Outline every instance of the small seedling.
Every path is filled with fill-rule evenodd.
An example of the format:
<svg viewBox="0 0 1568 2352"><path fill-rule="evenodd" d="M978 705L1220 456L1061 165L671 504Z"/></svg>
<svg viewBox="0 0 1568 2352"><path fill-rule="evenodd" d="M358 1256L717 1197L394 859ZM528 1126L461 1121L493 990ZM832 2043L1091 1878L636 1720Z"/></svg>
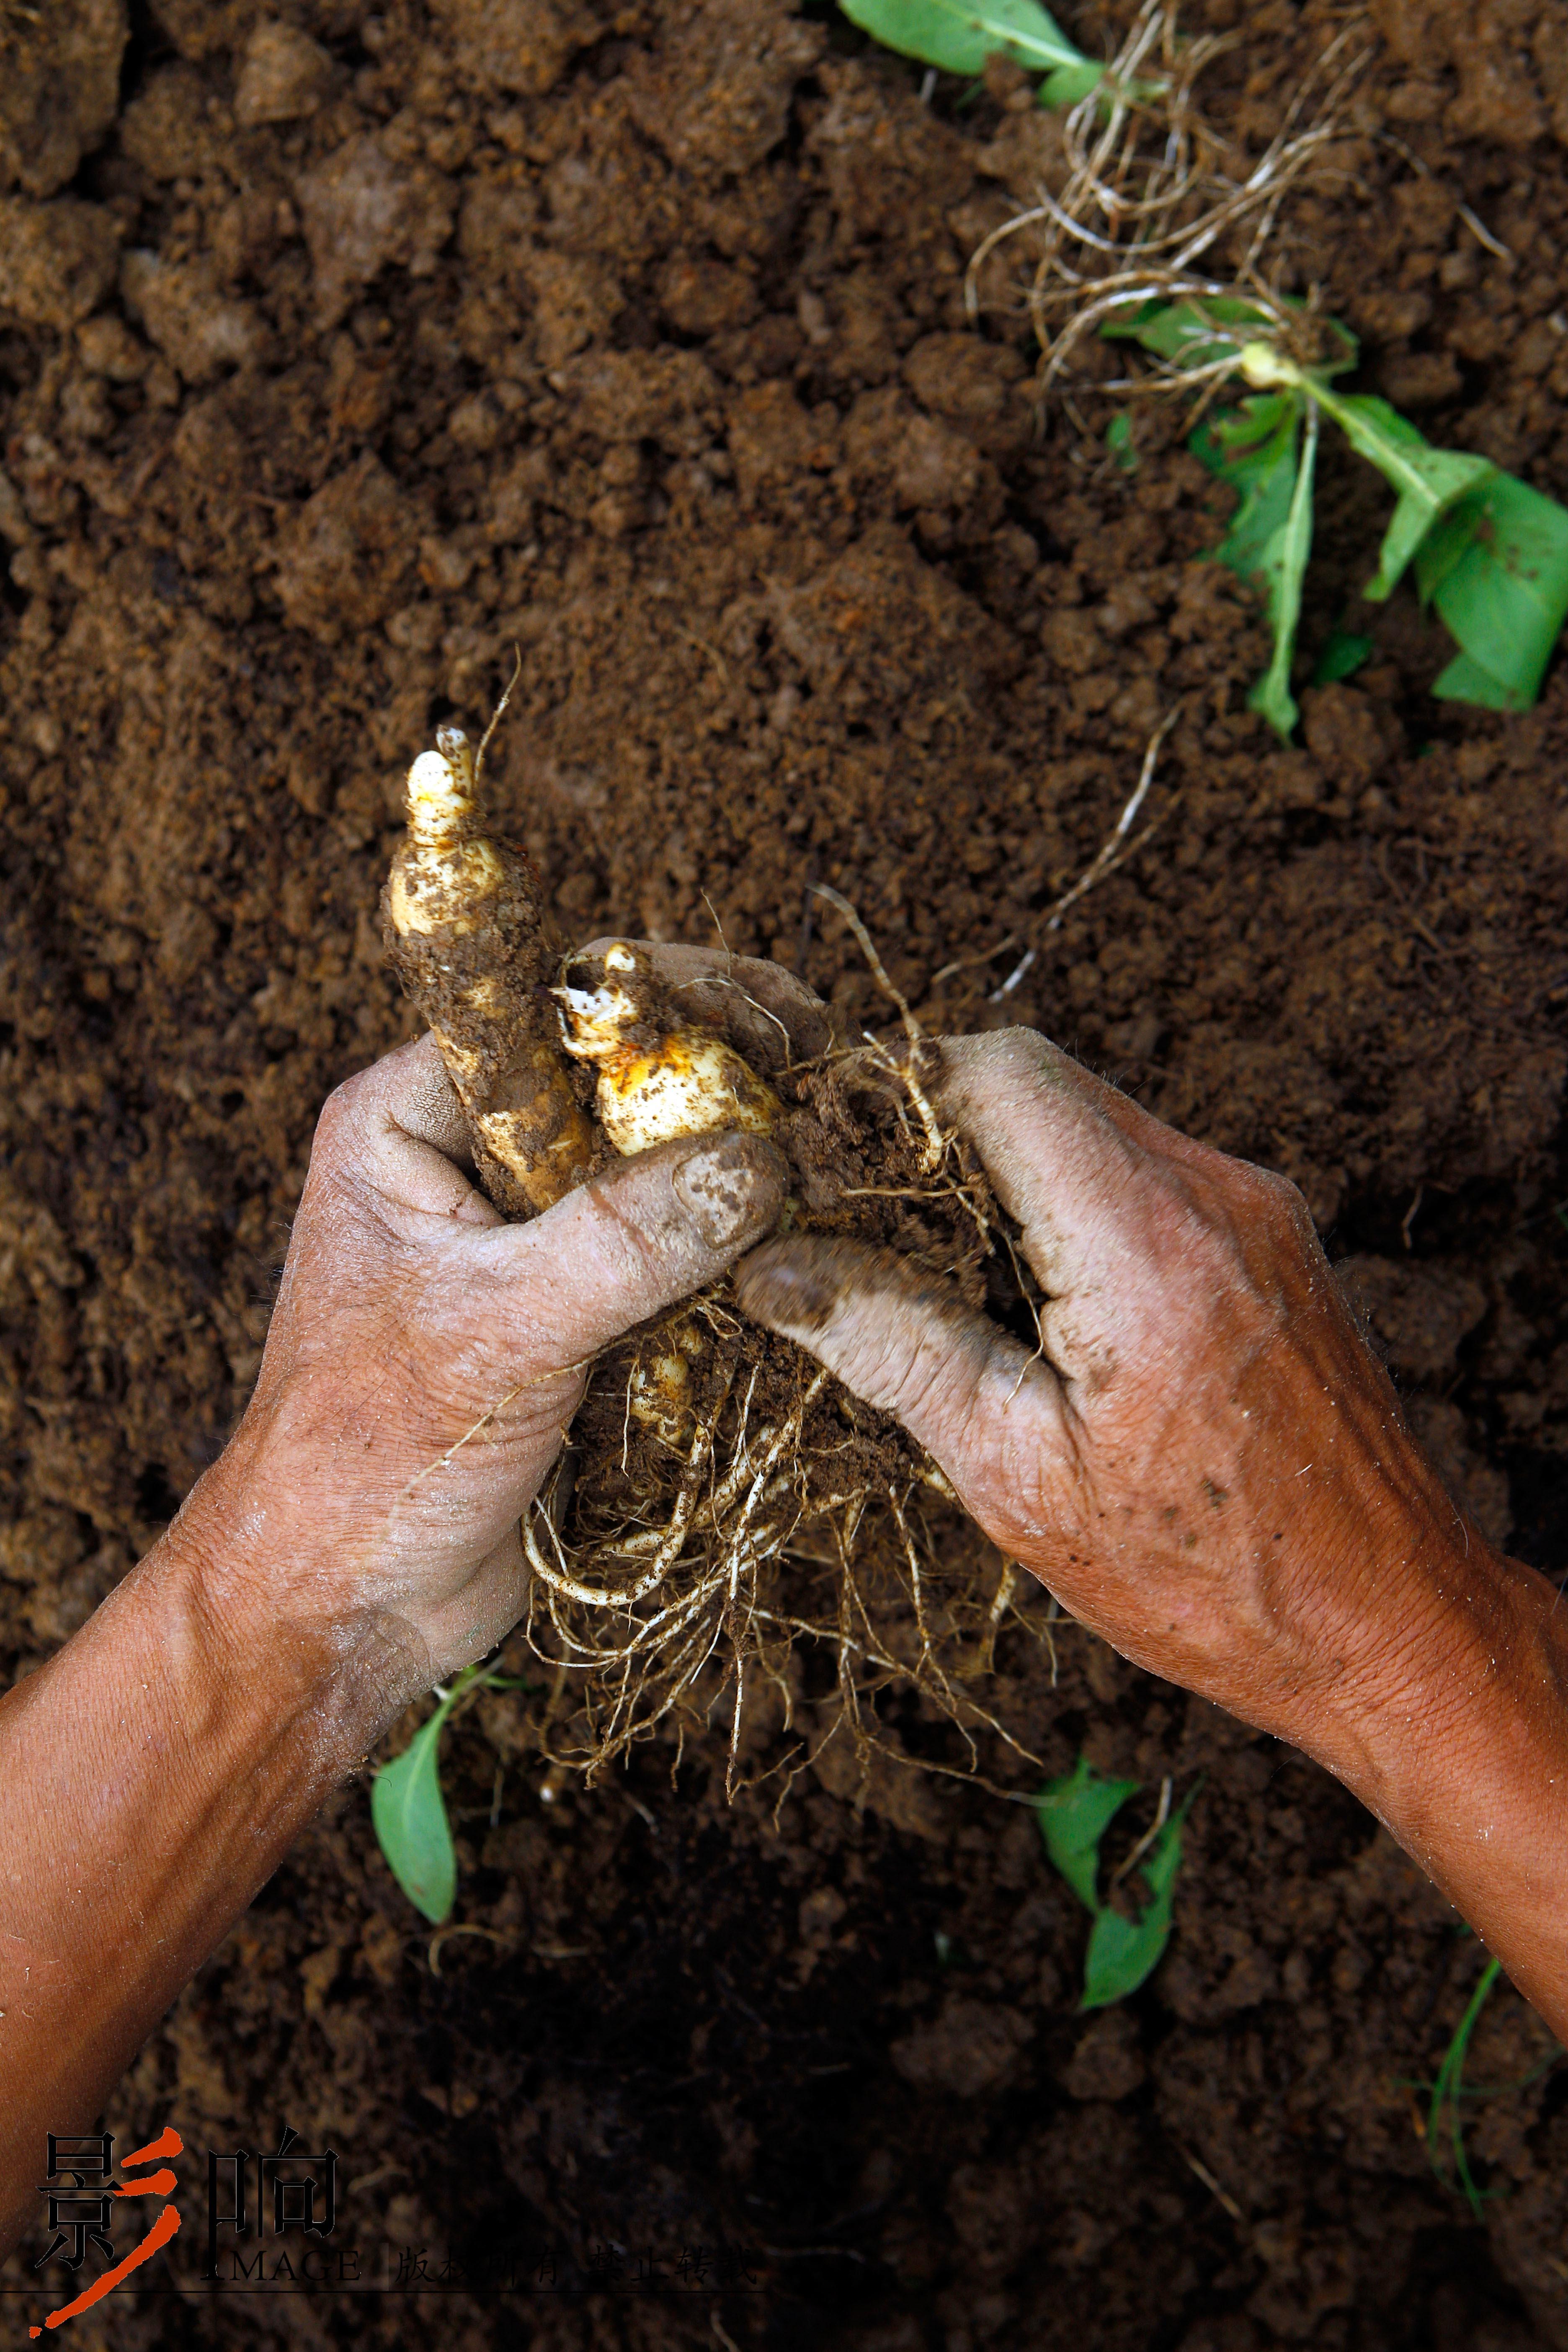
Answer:
<svg viewBox="0 0 1568 2352"><path fill-rule="evenodd" d="M1357 341L1340 321L1310 318L1303 304L1220 295L1150 299L1101 325L1102 335L1134 341L1153 356L1166 383L1216 387L1237 378L1252 389L1237 406L1198 426L1188 445L1213 474L1239 491L1240 501L1218 559L1265 589L1274 656L1248 700L1288 740L1299 715L1289 685L1302 589L1312 538L1312 492L1321 417L1329 417L1396 492L1375 573L1363 593L1371 601L1384 601L1412 567L1423 604L1432 604L1460 648L1430 689L1436 696L1499 709L1521 709L1532 704L1568 610L1568 510L1477 455L1435 449L1394 408L1376 395L1344 394L1332 380L1356 365ZM1297 356L1308 335L1320 357Z"/></svg>
<svg viewBox="0 0 1568 2352"><path fill-rule="evenodd" d="M1462 2101L1488 2098L1527 2087L1560 2061L1563 2052L1556 2050L1527 2074L1510 2084L1467 2085L1463 2078L1468 2050L1483 2010L1501 1975L1501 1962L1491 1958L1483 1970L1465 2012L1447 2046L1433 2083L1416 2086L1429 2091L1426 2134L1429 2159L1437 2177L1463 2195L1476 2219L1481 2219L1483 2202L1501 2192L1479 2189L1471 2172L1464 2142ZM1445 2167L1441 2146L1446 2136L1451 2151L1452 2179Z"/></svg>
<svg viewBox="0 0 1568 2352"><path fill-rule="evenodd" d="M379 1770L372 1786L372 1820L381 1850L403 1891L429 1921L439 1926L449 1916L456 1896L457 1862L439 1774L439 1742L446 1721L458 1702L476 1688L528 1688L526 1681L487 1671L482 1663L462 1669L447 1689L437 1685L437 1707L401 1755Z"/></svg>
<svg viewBox="0 0 1568 2352"><path fill-rule="evenodd" d="M884 46L930 67L972 79L981 75L989 56L1003 54L1026 70L1044 76L1038 90L1039 103L1050 107L1072 106L1088 95L1102 81L1105 68L1084 56L1068 41L1038 0L840 0L846 16Z"/></svg>
<svg viewBox="0 0 1568 2352"><path fill-rule="evenodd" d="M1155 366L1099 392L1139 394L1197 389L1205 408L1224 385L1239 381L1249 396L1195 430L1188 446L1241 499L1220 559L1266 591L1274 655L1250 701L1288 739L1299 717L1289 684L1312 527L1313 480L1322 417L1328 417L1392 486L1397 499L1367 598L1384 600L1407 569L1459 646L1433 686L1436 696L1511 711L1532 703L1568 609L1568 511L1477 454L1436 449L1384 399L1340 391L1334 381L1357 364L1356 338L1310 303L1279 296L1265 269L1289 192L1345 131L1344 100L1367 59L1344 25L1307 73L1274 140L1239 183L1223 141L1202 121L1194 95L1200 72L1239 37L1232 33L1179 41L1172 6L1143 0L1119 55L1063 120L1064 181L982 239L966 272L965 306L978 321L986 268L1006 241L1027 230L1037 250L1026 299L1040 352L1039 391L1047 394L1095 332L1139 342ZM1326 678L1348 676L1363 649L1347 633L1324 656ZM926 13L876 0L869 27L897 40L883 21L925 24ZM963 16L973 44L1005 46L1002 18ZM1310 85L1322 84L1319 119L1300 128ZM1144 62L1158 56L1160 80L1139 80ZM984 297L1007 309L1023 289ZM1482 243L1497 243L1467 214Z"/></svg>
<svg viewBox="0 0 1568 2352"><path fill-rule="evenodd" d="M1433 2168L1443 2178L1440 2142L1446 2119L1452 2150L1455 2185L1461 2190L1476 2217L1479 2220L1484 2194L1474 2183L1464 2144L1461 2102L1465 2095L1463 2074L1469 2044L1482 2010L1500 1974L1500 1963L1495 1958L1489 1960L1464 2014L1449 2043L1431 2088L1426 2126L1426 2146Z"/></svg>
<svg viewBox="0 0 1568 2352"><path fill-rule="evenodd" d="M1163 1783L1160 1811L1151 1830L1122 1864L1115 1878L1124 1877L1136 1863L1149 1896L1140 1917L1131 1918L1100 1895L1100 1844L1115 1816L1142 1784L1102 1776L1081 1754L1072 1773L1047 1785L1032 1802L1050 1861L1089 1912L1092 1923L1086 1958L1082 2010L1114 2004L1138 1990L1159 1962L1169 1938L1173 1889L1182 1859L1182 1825L1202 1782L1196 1783L1174 1815L1170 1812L1170 1781Z"/></svg>

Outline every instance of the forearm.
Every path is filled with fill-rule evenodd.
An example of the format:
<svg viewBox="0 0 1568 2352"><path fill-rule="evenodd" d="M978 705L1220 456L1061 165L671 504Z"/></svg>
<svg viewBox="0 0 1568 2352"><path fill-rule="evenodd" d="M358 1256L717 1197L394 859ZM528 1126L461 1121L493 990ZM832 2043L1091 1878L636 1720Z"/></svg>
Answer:
<svg viewBox="0 0 1568 2352"><path fill-rule="evenodd" d="M1388 1681L1375 1704L1351 1711L1341 1725L1299 1741L1337 1772L1436 1882L1555 2032L1568 2042L1568 1615L1546 1579L1473 1540L1469 1554L1447 1558L1433 1571L1431 1617L1407 1643L1391 1633Z"/></svg>
<svg viewBox="0 0 1568 2352"><path fill-rule="evenodd" d="M465 1179L468 1126L430 1038L346 1082L323 1111L255 1396L239 1433L158 1546L64 1650L0 1705L0 2252L30 2210L46 2132L86 2128L119 2072L331 1790L414 1696L491 1650L519 1620L527 1587L519 1525L557 1454L590 1360L626 1333L715 1281L779 1220L788 1184L784 1160L759 1136L702 1134L616 1163L535 1218L507 1225ZM756 966L760 1021L780 1027L778 967Z"/></svg>
<svg viewBox="0 0 1568 2352"><path fill-rule="evenodd" d="M199 1502L58 1655L0 1701L0 1786L8 1791L0 1865L0 2247L12 2243L32 2204L46 2132L87 2130L121 2069L361 1750L365 1727L354 1663L341 1635L307 1634L268 1622L244 1563L204 1546Z"/></svg>

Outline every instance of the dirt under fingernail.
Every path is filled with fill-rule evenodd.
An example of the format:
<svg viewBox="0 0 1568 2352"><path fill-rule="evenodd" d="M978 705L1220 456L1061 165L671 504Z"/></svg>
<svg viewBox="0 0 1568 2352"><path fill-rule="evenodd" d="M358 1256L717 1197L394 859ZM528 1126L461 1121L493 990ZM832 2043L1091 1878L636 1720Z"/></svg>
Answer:
<svg viewBox="0 0 1568 2352"><path fill-rule="evenodd" d="M673 1191L710 1248L721 1252L743 1246L747 1239L767 1231L783 1211L788 1179L787 1161L765 1139L731 1134L699 1146L679 1163L671 1179Z"/></svg>

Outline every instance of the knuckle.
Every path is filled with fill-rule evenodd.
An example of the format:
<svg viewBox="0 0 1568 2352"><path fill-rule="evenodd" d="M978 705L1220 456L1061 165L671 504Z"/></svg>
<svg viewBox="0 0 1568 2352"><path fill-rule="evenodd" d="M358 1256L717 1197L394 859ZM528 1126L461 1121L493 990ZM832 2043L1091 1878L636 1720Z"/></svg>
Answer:
<svg viewBox="0 0 1568 2352"><path fill-rule="evenodd" d="M361 1071L342 1081L328 1096L318 1117L316 1144L335 1151L342 1149L353 1137L361 1124L371 1077L370 1071Z"/></svg>
<svg viewBox="0 0 1568 2352"><path fill-rule="evenodd" d="M930 1347L922 1347L917 1334L900 1332L873 1333L853 1328L833 1349L837 1374L853 1393L892 1415L923 1437L930 1437L932 1423L952 1402L952 1372Z"/></svg>
<svg viewBox="0 0 1568 2352"><path fill-rule="evenodd" d="M1249 1164L1247 1173L1249 1205L1258 1223L1277 1242L1300 1247L1316 1247L1316 1229L1302 1192L1291 1180L1278 1171Z"/></svg>
<svg viewBox="0 0 1568 2352"><path fill-rule="evenodd" d="M1002 1073L1021 1080L1038 1076L1060 1055L1039 1032L1016 1024L977 1042L990 1049L986 1057Z"/></svg>
<svg viewBox="0 0 1568 2352"><path fill-rule="evenodd" d="M962 1095L972 1096L981 1089L1023 1090L1040 1081L1058 1051L1036 1031L1018 1026L984 1034L945 1039L942 1045L947 1081Z"/></svg>

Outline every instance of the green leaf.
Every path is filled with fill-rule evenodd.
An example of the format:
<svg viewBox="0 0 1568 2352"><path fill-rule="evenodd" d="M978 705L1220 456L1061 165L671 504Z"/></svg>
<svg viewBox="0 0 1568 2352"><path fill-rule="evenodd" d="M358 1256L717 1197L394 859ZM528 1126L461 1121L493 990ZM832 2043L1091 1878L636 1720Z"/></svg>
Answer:
<svg viewBox="0 0 1568 2352"><path fill-rule="evenodd" d="M1191 298L1172 301L1155 296L1135 311L1110 319L1100 330L1104 340L1133 340L1158 357L1185 368L1201 367L1226 357L1237 357L1243 343L1270 325L1266 313L1243 298L1217 296L1199 301Z"/></svg>
<svg viewBox="0 0 1568 2352"><path fill-rule="evenodd" d="M382 1852L404 1892L428 1920L439 1925L451 1912L456 1892L456 1858L438 1776L438 1742L451 1701L448 1697L417 1733L403 1754L380 1770L372 1786L372 1820Z"/></svg>
<svg viewBox="0 0 1568 2352"><path fill-rule="evenodd" d="M1434 683L1434 695L1501 709L1527 709L1536 698L1552 650L1568 615L1568 510L1510 476L1493 471L1452 509L1415 553L1416 582L1462 649Z"/></svg>
<svg viewBox="0 0 1568 2352"><path fill-rule="evenodd" d="M1131 314L1112 319L1100 329L1104 340L1136 340L1144 349L1183 369L1199 369L1227 359L1237 361L1247 342L1272 338L1279 331L1269 313L1244 296L1184 297L1173 302L1155 296ZM1339 320L1323 321L1340 343L1340 356L1325 364L1321 373L1325 379L1355 365L1359 347L1356 339Z"/></svg>
<svg viewBox="0 0 1568 2352"><path fill-rule="evenodd" d="M1036 1815L1051 1862L1090 1912L1099 1915L1100 1907L1097 1886L1100 1843L1115 1814L1141 1785L1138 1781L1103 1778L1081 1754L1072 1774L1049 1783L1034 1801Z"/></svg>
<svg viewBox="0 0 1568 2352"><path fill-rule="evenodd" d="M1319 394L1326 410L1342 428L1357 451L1378 469L1397 493L1395 509L1384 533L1377 574L1363 593L1370 600L1384 601L1435 524L1468 493L1497 472L1489 460L1473 455L1434 449L1415 427L1384 400L1371 394L1342 395L1322 386Z"/></svg>
<svg viewBox="0 0 1568 2352"><path fill-rule="evenodd" d="M1124 412L1121 412L1111 418L1105 434L1107 450L1122 471L1131 476L1138 470L1140 461L1134 442L1131 417Z"/></svg>
<svg viewBox="0 0 1568 2352"><path fill-rule="evenodd" d="M1069 42L1037 0L840 0L846 16L883 45L930 66L963 76L980 75L989 56L1002 53L1029 70L1054 76L1065 72L1079 79L1073 95L1079 98L1097 83L1103 72Z"/></svg>
<svg viewBox="0 0 1568 2352"><path fill-rule="evenodd" d="M1111 2004L1127 1997L1143 1982L1161 1959L1169 1938L1174 1883L1182 1863L1182 1825L1196 1791L1195 1787L1176 1814L1160 1830L1138 1872L1149 1889L1149 1899L1139 1919L1131 1921L1108 1906L1100 1910L1090 1935L1085 1965L1085 1987L1081 2007L1086 2010Z"/></svg>
<svg viewBox="0 0 1568 2352"><path fill-rule="evenodd" d="M1461 652L1445 666L1428 689L1436 698L1451 699L1477 707L1503 710L1516 710L1527 708L1531 698L1512 693L1503 682L1491 675L1468 655Z"/></svg>
<svg viewBox="0 0 1568 2352"><path fill-rule="evenodd" d="M1216 556L1243 577L1256 579L1265 590L1273 645L1270 665L1247 698L1288 740L1299 715L1289 688L1304 574L1310 549L1317 429L1317 407L1301 389L1289 386L1247 399L1194 434L1189 446L1212 472L1242 492L1241 503ZM1308 424L1303 446L1300 427L1304 412Z"/></svg>
<svg viewBox="0 0 1568 2352"><path fill-rule="evenodd" d="M1289 512L1284 522L1269 536L1258 568L1267 584L1268 617L1275 643L1268 670L1249 693L1248 705L1267 718L1283 739L1288 741L1300 716L1289 685L1304 577L1312 541L1312 496L1318 433L1317 404L1309 401L1305 433Z"/></svg>
<svg viewBox="0 0 1568 2352"><path fill-rule="evenodd" d="M1469 2045L1479 2015L1501 1974L1501 1963L1489 1958L1461 2021L1449 2043L1432 2087L1426 2130L1428 2154L1435 2171L1443 2178L1437 2152L1438 2139L1446 2108L1448 2116L1457 2186L1461 2189L1477 2221L1483 2219L1482 2204L1489 2192L1479 2190L1473 2178L1464 2143L1462 2100L1465 2095L1463 2075Z"/></svg>
<svg viewBox="0 0 1568 2352"><path fill-rule="evenodd" d="M1226 537L1215 552L1217 558L1245 579L1259 572L1269 541L1288 520L1297 474L1297 447L1303 396L1292 388L1251 397L1201 427L1193 436L1188 446L1210 471L1242 495Z"/></svg>
<svg viewBox="0 0 1568 2352"><path fill-rule="evenodd" d="M1348 678L1363 665L1373 650L1373 640L1369 636L1346 631L1342 626L1336 626L1321 647L1312 671L1312 686L1321 686Z"/></svg>
<svg viewBox="0 0 1568 2352"><path fill-rule="evenodd" d="M1104 66L1086 58L1078 65L1062 68L1052 73L1040 84L1037 93L1038 103L1044 108L1064 110L1071 108L1099 87L1104 77ZM1138 85L1131 94L1137 95L1144 86Z"/></svg>

